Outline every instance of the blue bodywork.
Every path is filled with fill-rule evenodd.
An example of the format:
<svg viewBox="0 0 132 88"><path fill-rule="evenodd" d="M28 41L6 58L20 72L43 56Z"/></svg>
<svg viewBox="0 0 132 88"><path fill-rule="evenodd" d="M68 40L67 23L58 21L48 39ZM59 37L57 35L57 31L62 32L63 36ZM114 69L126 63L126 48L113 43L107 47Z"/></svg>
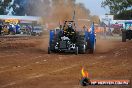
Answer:
<svg viewBox="0 0 132 88"><path fill-rule="evenodd" d="M88 35L90 42L90 48L94 48L95 42L96 44L96 39L95 32L94 23L92 23L91 28L89 29L91 29L89 33L88 31L89 37Z"/></svg>
<svg viewBox="0 0 132 88"><path fill-rule="evenodd" d="M51 29L49 33L50 33L49 41L49 45L50 45L52 40L53 40L54 36L54 31L52 30Z"/></svg>

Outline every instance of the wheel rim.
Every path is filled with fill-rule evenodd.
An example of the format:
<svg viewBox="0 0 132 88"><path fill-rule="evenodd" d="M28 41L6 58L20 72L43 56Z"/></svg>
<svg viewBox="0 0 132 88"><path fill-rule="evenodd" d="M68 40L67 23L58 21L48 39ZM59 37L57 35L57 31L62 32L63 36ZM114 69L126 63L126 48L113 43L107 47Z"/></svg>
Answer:
<svg viewBox="0 0 132 88"><path fill-rule="evenodd" d="M83 53L87 52L86 51L86 45L83 45Z"/></svg>

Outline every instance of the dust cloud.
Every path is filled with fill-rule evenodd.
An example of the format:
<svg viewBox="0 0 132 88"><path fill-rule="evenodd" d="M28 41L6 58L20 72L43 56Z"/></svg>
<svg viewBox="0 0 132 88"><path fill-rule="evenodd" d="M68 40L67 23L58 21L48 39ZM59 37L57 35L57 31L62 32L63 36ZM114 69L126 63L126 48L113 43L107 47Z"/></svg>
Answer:
<svg viewBox="0 0 132 88"><path fill-rule="evenodd" d="M117 43L113 40L101 39L97 39L96 44L96 53L106 53L112 50L117 47Z"/></svg>

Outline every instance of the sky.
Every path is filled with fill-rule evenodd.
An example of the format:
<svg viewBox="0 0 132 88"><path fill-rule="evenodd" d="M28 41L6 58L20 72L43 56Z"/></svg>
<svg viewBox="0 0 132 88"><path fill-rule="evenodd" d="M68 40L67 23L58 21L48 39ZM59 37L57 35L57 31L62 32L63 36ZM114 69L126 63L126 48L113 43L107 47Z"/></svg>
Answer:
<svg viewBox="0 0 132 88"><path fill-rule="evenodd" d="M106 9L101 7L101 2L104 0L77 0L75 1L80 2L84 4L86 8L87 8L91 11L91 15L96 15L100 16L101 15L105 15L105 13L109 13L109 9L107 7Z"/></svg>

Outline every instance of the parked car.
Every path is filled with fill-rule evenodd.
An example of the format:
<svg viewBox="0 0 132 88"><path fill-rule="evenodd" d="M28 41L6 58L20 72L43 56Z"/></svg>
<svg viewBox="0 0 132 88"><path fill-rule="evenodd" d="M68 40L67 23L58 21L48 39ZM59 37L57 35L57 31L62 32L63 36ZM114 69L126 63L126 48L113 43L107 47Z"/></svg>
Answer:
<svg viewBox="0 0 132 88"><path fill-rule="evenodd" d="M43 33L43 27L41 26L34 26L32 30L32 31L31 35L36 36L41 36Z"/></svg>

